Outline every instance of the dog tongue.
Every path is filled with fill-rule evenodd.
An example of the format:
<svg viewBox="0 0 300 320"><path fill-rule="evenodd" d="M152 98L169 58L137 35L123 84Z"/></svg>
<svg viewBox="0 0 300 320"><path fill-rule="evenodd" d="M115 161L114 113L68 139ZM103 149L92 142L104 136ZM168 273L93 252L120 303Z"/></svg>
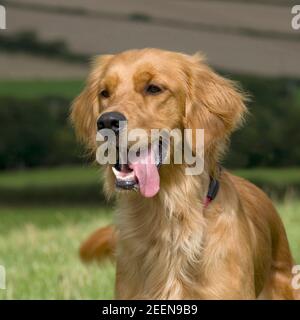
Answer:
<svg viewBox="0 0 300 320"><path fill-rule="evenodd" d="M158 170L155 164L155 160L153 152L149 149L148 151L138 157L138 158L135 162L131 163L129 167L133 170L138 180L141 194L145 197L152 197L156 195L159 190L160 186L160 179L159 175Z"/></svg>

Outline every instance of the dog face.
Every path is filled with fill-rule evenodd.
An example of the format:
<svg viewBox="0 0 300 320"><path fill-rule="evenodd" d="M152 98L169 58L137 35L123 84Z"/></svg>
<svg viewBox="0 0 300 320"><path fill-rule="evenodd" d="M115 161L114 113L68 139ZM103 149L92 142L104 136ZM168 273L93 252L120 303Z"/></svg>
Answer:
<svg viewBox="0 0 300 320"><path fill-rule="evenodd" d="M106 128L119 132L118 121L127 120L128 131L138 128L146 131L149 136L151 129L204 129L205 135L205 158L209 169L214 167L223 149L229 135L240 122L245 111L243 97L232 82L219 76L210 69L199 55L191 56L178 53L153 49L127 51L113 56L103 56L95 59L86 87L73 104L71 117L79 137L91 150L95 150L97 146L96 142L97 124L99 129ZM139 189L142 195L146 197L152 197L159 192L161 171L167 171L166 167L158 169L162 161L160 151L154 151L148 146L141 158L146 161L139 161L122 165L109 166L107 170L107 180L113 186L125 189ZM193 150L197 147L192 145Z"/></svg>

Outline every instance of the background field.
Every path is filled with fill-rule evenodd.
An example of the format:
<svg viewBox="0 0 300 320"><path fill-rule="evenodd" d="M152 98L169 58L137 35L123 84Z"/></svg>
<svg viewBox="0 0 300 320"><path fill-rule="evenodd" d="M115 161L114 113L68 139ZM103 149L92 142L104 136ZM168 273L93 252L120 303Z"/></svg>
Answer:
<svg viewBox="0 0 300 320"><path fill-rule="evenodd" d="M271 1L257 0L253 2L246 1L174 0L154 0L150 2L137 0L92 0L67 2L44 0L9 0L4 2L8 9L7 22L11 21L6 33L6 37L13 37L23 31L35 31L41 42L64 44L61 57L66 53L83 54L88 56L105 53L113 53L132 48L155 47L193 53L200 50L207 54L210 63L219 68L230 71L262 75L295 77L300 75L300 66L298 62L299 42L299 33L291 28L291 11L292 1ZM43 78L50 77L62 77L63 73L85 74L85 69L74 66L73 70L66 61L61 61L58 68L51 59L46 65L38 56L34 61L30 57L29 48L22 45L23 52L27 55L22 57L25 64L21 65L18 53L3 46L4 53L0 55L0 61L3 65L2 71L6 77L22 76L27 78L33 75ZM13 52L13 55L5 56L5 51ZM6 65L9 60L10 66Z"/></svg>
<svg viewBox="0 0 300 320"><path fill-rule="evenodd" d="M51 96L60 97L72 99L79 94L81 89L83 88L84 82L83 80L69 80L65 79L61 80L11 80L5 80L1 79L0 82L0 97L11 97L23 99L42 98L40 97Z"/></svg>
<svg viewBox="0 0 300 320"><path fill-rule="evenodd" d="M0 299L108 299L113 297L114 269L113 265L108 262L100 267L96 265L85 266L79 261L78 248L81 241L98 226L104 225L111 221L110 211L88 206L84 207L54 207L19 207L1 208L0 241L0 265L4 265L7 273L6 278L7 290L0 290Z"/></svg>
<svg viewBox="0 0 300 320"><path fill-rule="evenodd" d="M102 185L103 181L100 168L95 165L82 165L80 166L64 166L44 169L40 168L24 170L16 170L0 172L0 204L5 205L50 204L54 202L62 204L67 203L75 203L79 204L90 203L103 206L107 204L102 189ZM253 168L251 169L232 169L230 171L251 181L265 190L272 198L283 201L286 198L295 198L299 195L300 189L300 172L299 168Z"/></svg>
<svg viewBox="0 0 300 320"><path fill-rule="evenodd" d="M113 263L108 262L100 266L96 264L86 266L81 263L78 256L78 249L82 241L99 226L103 226L113 221L111 204L104 203L101 195L101 173L97 167L71 167L5 172L0 174L0 190L9 189L12 195L20 194L26 194L27 198L21 196L9 199L1 198L0 213L1 217L0 230L0 265L5 265L7 272L7 291L0 290L0 299L109 299L113 298L114 276L114 267ZM285 225L293 254L296 262L300 263L300 235L299 231L300 219L300 202L292 195L287 193L285 199L281 199L276 205ZM299 183L300 176L298 169L255 169L251 170L236 170L235 173L253 180L257 179L269 183L269 185ZM89 201L77 196L71 186L82 187L78 190L94 190ZM61 192L60 205L53 201L58 188ZM67 191L71 188L72 192Z"/></svg>
<svg viewBox="0 0 300 320"><path fill-rule="evenodd" d="M39 207L18 207L0 208L1 213L0 238L0 263L6 267L7 273L7 290L0 290L0 299L113 299L114 277L114 264L107 262L100 266L95 264L86 266L79 261L78 248L82 240L99 226L105 225L112 221L111 211L87 206L83 207L55 206L49 207L41 206ZM292 251L297 262L300 263L300 235L299 231L300 218L299 201L288 201L277 206L286 227Z"/></svg>

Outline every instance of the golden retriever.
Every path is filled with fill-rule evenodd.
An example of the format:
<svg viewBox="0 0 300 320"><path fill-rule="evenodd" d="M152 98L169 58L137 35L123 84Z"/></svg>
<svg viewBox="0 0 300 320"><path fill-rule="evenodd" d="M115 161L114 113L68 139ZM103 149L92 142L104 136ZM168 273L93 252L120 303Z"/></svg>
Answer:
<svg viewBox="0 0 300 320"><path fill-rule="evenodd" d="M129 50L119 54L101 56L95 59L85 88L73 104L71 117L79 138L94 152L96 147L97 120L104 114L121 114L128 123L128 129L142 128L148 131L153 128L204 129L204 172L200 175L186 175L184 169L189 165L172 163L149 169L153 181L149 183L142 178L136 179L140 191L116 192L117 202L116 227L110 226L99 230L84 243L81 249L82 258L87 260L115 252L117 269L116 274L116 298L122 299L294 299L299 293L291 286L293 261L284 227L270 199L259 189L251 183L224 170L219 171L219 165L230 135L241 123L246 112L245 98L235 83L216 74L205 62L201 55L189 55L156 49ZM115 193L116 177L112 171L112 165L105 165L105 191L109 197ZM219 190L212 202L204 204L211 180L219 182ZM196 147L193 142L192 149Z"/></svg>

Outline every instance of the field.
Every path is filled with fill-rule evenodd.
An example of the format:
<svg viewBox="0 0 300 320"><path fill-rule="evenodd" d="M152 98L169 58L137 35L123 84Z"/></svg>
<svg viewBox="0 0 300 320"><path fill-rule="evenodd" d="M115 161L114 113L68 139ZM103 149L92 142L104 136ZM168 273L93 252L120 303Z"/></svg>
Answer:
<svg viewBox="0 0 300 320"><path fill-rule="evenodd" d="M6 290L0 290L0 299L108 299L113 297L114 267L108 262L102 266L92 265L86 266L81 263L78 257L78 248L81 241L98 226L107 224L111 219L110 212L99 208L45 207L29 207L27 208L1 208L0 241L0 264L6 267Z"/></svg>
<svg viewBox="0 0 300 320"><path fill-rule="evenodd" d="M0 80L0 96L11 96L15 98L25 99L28 98L38 98L48 96L55 96L64 97L72 99L79 93L83 87L83 80L58 80L56 79L54 80Z"/></svg>
<svg viewBox="0 0 300 320"><path fill-rule="evenodd" d="M7 290L0 290L0 299L109 299L113 298L114 270L114 265L108 262L100 266L95 264L87 266L81 263L78 256L78 249L81 242L94 230L99 226L107 224L112 221L112 209L102 204L88 201L82 198L75 204L70 205L68 197L60 204L54 202L53 192L54 188L66 193L74 185L76 190L80 184L83 189L98 188L93 197L97 196L100 188L101 176L97 168L89 167L67 167L52 169L40 169L25 171L4 172L0 174L0 190L10 190L13 195L17 194L37 192L42 189L44 193L38 196L48 194L48 199L52 198L52 202L44 202L43 198L36 202L29 199L19 204L16 196L14 204L8 204L0 200L0 265L6 266L7 278ZM297 262L300 263L300 236L299 232L300 220L300 201L287 198L276 205L286 227L292 251ZM237 173L251 179L260 178L269 179L272 183L295 182L299 181L299 170L295 168L278 170L264 169L246 170L238 170Z"/></svg>
<svg viewBox="0 0 300 320"><path fill-rule="evenodd" d="M13 171L0 172L0 204L10 205L18 203L20 205L35 203L36 204L52 204L54 198L57 203L79 203L84 204L91 203L104 205L105 201L101 186L102 180L101 171L95 166L77 166L73 167L64 167L56 168ZM282 199L299 194L300 186L300 168L279 169L263 168L255 168L257 169L237 170L232 171L238 175L244 177L266 190L272 197Z"/></svg>
<svg viewBox="0 0 300 320"><path fill-rule="evenodd" d="M109 262L101 266L94 264L87 266L82 264L78 256L78 249L82 241L99 226L107 224L113 220L111 205L105 203L101 191L102 178L101 171L95 166L78 166L47 169L43 168L31 170L7 171L0 173L0 265L6 266L6 290L0 290L0 299L109 299L113 298L114 278L114 265ZM300 263L300 202L289 193L276 204L286 227L292 251L297 262ZM300 177L300 169L295 167L290 169L267 169L235 170L236 174L269 186L283 186L287 191L290 186L299 185Z"/></svg>
<svg viewBox="0 0 300 320"><path fill-rule="evenodd" d="M114 266L109 262L100 266L95 264L87 266L82 264L78 257L78 248L82 240L98 226L105 225L113 219L110 210L105 210L94 207L54 207L35 207L21 208L15 207L1 208L0 241L0 265L5 265L7 274L7 290L0 290L0 299L109 299L113 298L114 276ZM299 232L300 218L300 201L294 201L277 205L285 225L296 262L300 263L300 236Z"/></svg>
<svg viewBox="0 0 300 320"><path fill-rule="evenodd" d="M8 171L0 172L0 187L24 188L28 188L32 186L47 187L63 185L63 186L81 183L82 184L91 185L98 182L101 177L99 168L95 166L70 166L68 167L60 167L45 169L43 168L39 169ZM256 168L252 169L243 169L229 170L239 176L243 177L252 181L257 180L276 185L290 185L300 182L300 168L282 168L278 169L268 168Z"/></svg>
<svg viewBox="0 0 300 320"><path fill-rule="evenodd" d="M17 189L22 189L29 188L34 186L38 188L46 187L48 188L53 187L75 185L79 184L84 185L98 183L100 178L99 169L95 167L89 166L88 167L82 166L76 167L60 167L56 168L27 170L25 171L22 170L18 171L5 171L0 173L0 187L7 187Z"/></svg>
<svg viewBox="0 0 300 320"><path fill-rule="evenodd" d="M299 44L299 38L290 25L291 16L290 8L280 7L270 5L261 5L228 1L175 1L169 1L149 3L138 1L121 1L117 0L106 2L99 5L94 1L73 1L68 4L57 0L33 1L29 4L24 1L16 0L12 3L7 0L8 14L7 21L13 21L7 30L7 34L13 35L20 32L31 30L36 31L43 41L63 41L72 53L91 55L117 52L132 48L155 47L191 53L201 50L207 55L211 64L218 68L238 73L246 73L276 76L292 76L299 77L300 71L298 60ZM57 66L53 63L50 68L46 68L47 63L41 61L23 57L24 65L21 64L18 55L13 54L9 56L0 54L0 61L3 66L1 78L30 76L47 77L62 76L61 68L66 77L72 77L74 70L65 64ZM83 74L80 68L75 74ZM11 68L6 67L8 61Z"/></svg>

